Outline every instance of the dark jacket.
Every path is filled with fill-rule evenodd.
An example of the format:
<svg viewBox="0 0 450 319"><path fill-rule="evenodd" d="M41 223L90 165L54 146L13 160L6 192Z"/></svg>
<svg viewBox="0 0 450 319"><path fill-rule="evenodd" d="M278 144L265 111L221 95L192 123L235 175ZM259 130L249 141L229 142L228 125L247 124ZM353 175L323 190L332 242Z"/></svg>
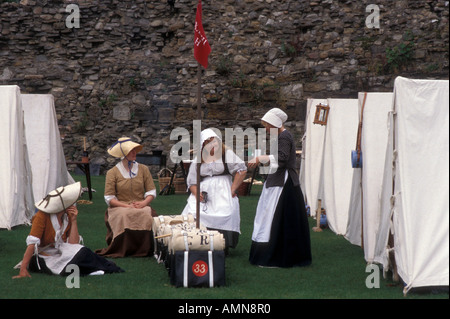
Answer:
<svg viewBox="0 0 450 319"><path fill-rule="evenodd" d="M279 134L278 139L278 167L275 173L269 174L266 180L266 187L283 186L284 182L285 171L288 170L288 178L291 178L294 186L299 186L299 177L296 170L296 150L294 141L292 136L290 132L285 130Z"/></svg>

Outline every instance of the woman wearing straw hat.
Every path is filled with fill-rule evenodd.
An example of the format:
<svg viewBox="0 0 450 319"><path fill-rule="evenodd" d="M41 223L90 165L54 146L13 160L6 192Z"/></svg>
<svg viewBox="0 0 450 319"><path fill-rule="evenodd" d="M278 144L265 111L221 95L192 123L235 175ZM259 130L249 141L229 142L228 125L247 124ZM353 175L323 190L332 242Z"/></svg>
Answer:
<svg viewBox="0 0 450 319"><path fill-rule="evenodd" d="M78 211L75 204L81 192L81 183L79 182L66 186L60 187L50 193L43 199L35 204L38 211L34 216L32 220L32 225L30 233L26 240L27 246L23 259L16 267L20 267L20 274L12 278L31 277L29 271L60 275L68 275L72 272L65 268L69 265L77 265L80 271L80 275L109 273L124 271L113 263L97 255L89 249L79 244L81 240L78 230L77 221Z"/></svg>
<svg viewBox="0 0 450 319"><path fill-rule="evenodd" d="M151 201L156 197L156 189L150 172L147 166L140 164L136 162L136 154L142 150L143 146L134 142L129 137L121 137L108 149L108 153L113 156L121 159L117 165L108 171L106 175L104 197L108 207L105 216L105 221L107 228L107 233L106 240L109 247L96 251L100 255L112 257L139 256L148 256L153 250L152 217L155 214L150 206Z"/></svg>
<svg viewBox="0 0 450 319"><path fill-rule="evenodd" d="M278 108L273 108L266 113L262 119L262 123L269 135L276 131L278 138L278 154L261 155L249 162L249 167L255 167L261 163L268 163L272 171L266 179L257 207L252 238L252 243L249 260L252 264L269 267L281 267L304 266L311 264L311 256L309 227L302 192L299 185L299 178L295 168L296 157L294 140L290 132L285 129L284 124L287 119L287 114Z"/></svg>
<svg viewBox="0 0 450 319"><path fill-rule="evenodd" d="M211 129L206 129L201 132L202 155L200 170L201 183L200 184L200 221L201 225L211 229L220 231L224 236L225 240L226 250L230 247L235 248L238 242L240 231L240 214L239 201L237 196L237 190L245 177L247 169L244 161L239 158L231 149L226 148L217 134ZM182 213L184 215L191 214L196 216L197 173L196 159L191 163L187 179L187 185L192 194L188 197L187 204Z"/></svg>

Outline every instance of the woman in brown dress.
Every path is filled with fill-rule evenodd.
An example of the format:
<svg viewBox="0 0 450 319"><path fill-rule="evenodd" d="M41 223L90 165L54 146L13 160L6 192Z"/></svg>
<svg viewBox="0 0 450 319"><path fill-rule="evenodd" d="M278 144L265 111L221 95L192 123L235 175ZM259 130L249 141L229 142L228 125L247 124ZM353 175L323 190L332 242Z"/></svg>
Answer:
<svg viewBox="0 0 450 319"><path fill-rule="evenodd" d="M108 171L106 175L104 196L108 207L105 217L105 221L107 228L107 234L106 239L108 247L96 252L104 256L114 257L137 256L148 256L153 252L152 216L156 214L149 205L156 196L156 189L148 167L136 162L136 154L142 150L143 146L134 142L129 137L122 137L108 149L108 153L113 156L121 159L117 165Z"/></svg>

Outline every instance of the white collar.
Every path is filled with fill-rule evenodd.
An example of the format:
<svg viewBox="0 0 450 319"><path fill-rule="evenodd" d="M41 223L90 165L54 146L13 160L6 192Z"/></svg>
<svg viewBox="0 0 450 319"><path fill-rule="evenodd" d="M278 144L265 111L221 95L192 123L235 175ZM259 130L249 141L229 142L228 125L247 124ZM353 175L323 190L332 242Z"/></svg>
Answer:
<svg viewBox="0 0 450 319"><path fill-rule="evenodd" d="M124 166L122 161L121 161L116 165L123 177L127 179L132 178L136 176L138 172L138 164L135 160L133 163L131 170L131 175L130 177L130 173L126 167Z"/></svg>

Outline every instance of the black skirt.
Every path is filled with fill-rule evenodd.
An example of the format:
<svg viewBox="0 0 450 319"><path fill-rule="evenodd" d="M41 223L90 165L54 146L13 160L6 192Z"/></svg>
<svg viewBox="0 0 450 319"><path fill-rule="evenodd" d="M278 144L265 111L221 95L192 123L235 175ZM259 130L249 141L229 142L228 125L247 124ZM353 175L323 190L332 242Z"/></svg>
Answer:
<svg viewBox="0 0 450 319"><path fill-rule="evenodd" d="M117 266L114 262L110 261L103 257L99 256L86 247L84 247L79 250L68 264L64 268L59 275L65 276L70 274L70 271L66 270L69 265L77 265L80 271L80 275L88 275L93 272L101 270L106 274L124 272L124 270ZM49 274L52 274L51 270L47 267L44 259L39 256L37 261L34 255L30 261L29 270L33 272L37 272Z"/></svg>
<svg viewBox="0 0 450 319"><path fill-rule="evenodd" d="M80 275L88 275L93 272L101 270L107 274L124 272L124 270L119 267L113 262L103 257L98 255L86 247L83 247L74 257L68 264L69 265L74 264L78 266L80 270ZM61 273L61 275L65 275L70 273L64 269Z"/></svg>
<svg viewBox="0 0 450 319"><path fill-rule="evenodd" d="M302 192L299 186L293 186L292 180L289 177L284 185L276 207L272 223L269 241L263 243L252 241L249 260L251 264L268 267L284 267L305 266L310 265L312 261L310 239L309 226Z"/></svg>

